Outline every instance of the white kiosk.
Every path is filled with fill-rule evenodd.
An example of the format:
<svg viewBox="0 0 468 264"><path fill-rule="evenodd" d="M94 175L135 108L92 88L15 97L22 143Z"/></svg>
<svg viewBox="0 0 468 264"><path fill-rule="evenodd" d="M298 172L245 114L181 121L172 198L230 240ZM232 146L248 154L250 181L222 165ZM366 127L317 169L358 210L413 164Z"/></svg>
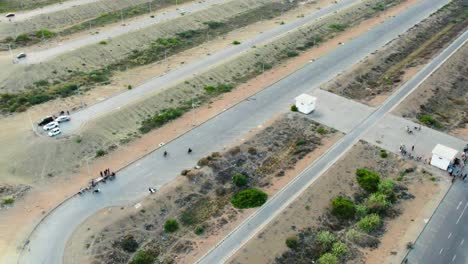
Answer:
<svg viewBox="0 0 468 264"><path fill-rule="evenodd" d="M316 102L317 98L313 96L306 94L302 94L295 98L296 103L295 104L298 109L299 112L306 114L308 114L315 110Z"/></svg>
<svg viewBox="0 0 468 264"><path fill-rule="evenodd" d="M457 150L448 147L440 144L437 144L432 151L432 158L430 164L443 170L447 170L450 164L455 158L458 152Z"/></svg>

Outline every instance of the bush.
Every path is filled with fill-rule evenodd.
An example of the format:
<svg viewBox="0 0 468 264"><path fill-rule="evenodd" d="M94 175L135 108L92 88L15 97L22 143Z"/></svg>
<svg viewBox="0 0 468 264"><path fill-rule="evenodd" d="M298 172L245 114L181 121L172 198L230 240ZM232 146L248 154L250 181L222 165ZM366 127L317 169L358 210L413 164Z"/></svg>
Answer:
<svg viewBox="0 0 468 264"><path fill-rule="evenodd" d="M371 214L361 219L357 224L358 228L367 233L371 233L375 231L380 227L382 223L379 215L375 214Z"/></svg>
<svg viewBox="0 0 468 264"><path fill-rule="evenodd" d="M204 22L204 24L209 25L207 26L211 29L216 29L221 27L224 26L224 23L215 21L207 21L209 22Z"/></svg>
<svg viewBox="0 0 468 264"><path fill-rule="evenodd" d="M373 213L385 213L385 212L391 205L391 203L387 200L387 196L385 194L381 193L373 193L371 196L366 199L365 204L369 211Z"/></svg>
<svg viewBox="0 0 468 264"><path fill-rule="evenodd" d="M204 232L204 227L202 226L197 226L195 229L194 233L197 235L202 235Z"/></svg>
<svg viewBox="0 0 468 264"><path fill-rule="evenodd" d="M296 105L292 105L291 107L291 111L294 112L298 112L298 107Z"/></svg>
<svg viewBox="0 0 468 264"><path fill-rule="evenodd" d="M35 35L36 35L37 38L41 38L43 37L47 39L54 37L56 35L55 33L50 31L46 29L42 29L38 31L37 31Z"/></svg>
<svg viewBox="0 0 468 264"><path fill-rule="evenodd" d="M381 181L378 186L378 192L386 195L390 202L394 202L396 200L395 189L395 182L391 179L386 179L382 181Z"/></svg>
<svg viewBox="0 0 468 264"><path fill-rule="evenodd" d="M146 133L150 131L155 128L159 127L170 121L174 120L183 115L187 110L187 108L183 107L179 107L175 108L169 108L162 110L153 116L143 121L140 128L139 129L141 133Z"/></svg>
<svg viewBox="0 0 468 264"><path fill-rule="evenodd" d="M356 205L356 213L355 215L360 219L364 217L368 214L368 208L364 205Z"/></svg>
<svg viewBox="0 0 468 264"><path fill-rule="evenodd" d="M236 208L242 209L249 208L257 207L262 205L267 201L268 195L264 192L258 189L254 188L250 188L245 190L244 190L234 194L231 200L232 205Z"/></svg>
<svg viewBox="0 0 468 264"><path fill-rule="evenodd" d="M103 40L98 43L101 45L107 45L107 41Z"/></svg>
<svg viewBox="0 0 468 264"><path fill-rule="evenodd" d="M288 57L295 57L299 55L299 54L297 51L293 51L289 50L289 52L288 50L286 54L287 56Z"/></svg>
<svg viewBox="0 0 468 264"><path fill-rule="evenodd" d="M356 174L358 183L362 188L368 192L372 193L377 191L378 189L378 185L380 182L380 177L376 172L361 168L362 169L357 169Z"/></svg>
<svg viewBox="0 0 468 264"><path fill-rule="evenodd" d="M187 226L195 224L196 220L194 214L190 212L185 212L181 214L180 218L179 218L182 224Z"/></svg>
<svg viewBox="0 0 468 264"><path fill-rule="evenodd" d="M136 251L137 250L139 246L137 241L136 241L132 235L126 235L122 240L120 243L121 248L126 251L131 253Z"/></svg>
<svg viewBox="0 0 468 264"><path fill-rule="evenodd" d="M349 219L354 217L355 213L355 206L353 202L343 197L339 196L333 199L332 204L332 214L336 216L341 219Z"/></svg>
<svg viewBox="0 0 468 264"><path fill-rule="evenodd" d="M233 45L237 45L241 44L241 42L236 40L235 39L232 43Z"/></svg>
<svg viewBox="0 0 468 264"><path fill-rule="evenodd" d="M440 129L444 126L438 121L431 116L432 115L422 114L424 115L420 115L417 117L420 122L426 125Z"/></svg>
<svg viewBox="0 0 468 264"><path fill-rule="evenodd" d="M316 238L316 242L321 246L324 251L326 251L331 248L332 245L336 240L335 236L330 232L328 231L321 231L317 233Z"/></svg>
<svg viewBox="0 0 468 264"><path fill-rule="evenodd" d="M8 198L3 198L3 199L2 203L6 205L9 204L13 204L15 200L14 199L13 197L6 197Z"/></svg>
<svg viewBox="0 0 468 264"><path fill-rule="evenodd" d="M213 86L209 85L204 87L205 92L211 95L217 95L229 92L234 88L233 85L227 84L219 84L215 86Z"/></svg>
<svg viewBox="0 0 468 264"><path fill-rule="evenodd" d="M327 134L328 131L323 127L318 127L320 128L317 128L316 132L317 130L317 134L318 133L321 135Z"/></svg>
<svg viewBox="0 0 468 264"><path fill-rule="evenodd" d="M31 39L27 34L21 34L17 36L15 40L15 42L20 43L25 43L32 40Z"/></svg>
<svg viewBox="0 0 468 264"><path fill-rule="evenodd" d="M107 154L105 150L101 149L98 149L96 152L96 157L100 157L106 155Z"/></svg>
<svg viewBox="0 0 468 264"><path fill-rule="evenodd" d="M156 256L153 256L153 255L146 251L138 251L130 262L129 264L152 264L156 260Z"/></svg>
<svg viewBox="0 0 468 264"><path fill-rule="evenodd" d="M337 257L344 257L348 252L348 248L346 244L342 242L338 241L340 242L335 242L332 246L332 254L336 256Z"/></svg>
<svg viewBox="0 0 468 264"><path fill-rule="evenodd" d="M238 187L242 187L247 185L248 183L248 178L242 174L238 173L236 173L233 177L232 179L234 184Z"/></svg>
<svg viewBox="0 0 468 264"><path fill-rule="evenodd" d="M388 157L388 153L384 150L380 150L380 157L383 158L387 158Z"/></svg>
<svg viewBox="0 0 468 264"><path fill-rule="evenodd" d="M339 24L331 24L330 23L329 28L334 30L337 31L344 31L346 27L345 25Z"/></svg>
<svg viewBox="0 0 468 264"><path fill-rule="evenodd" d="M165 222L164 226L164 230L165 232L170 233L177 231L179 229L179 225L177 221L178 220L173 219L169 219Z"/></svg>
<svg viewBox="0 0 468 264"><path fill-rule="evenodd" d="M318 264L338 264L339 262L338 258L334 255L331 253L324 253L318 260Z"/></svg>
<svg viewBox="0 0 468 264"><path fill-rule="evenodd" d="M350 241L354 242L358 241L363 237L363 233L360 232L355 229L349 229L346 233L346 239L348 239Z"/></svg>
<svg viewBox="0 0 468 264"><path fill-rule="evenodd" d="M285 242L288 248L295 249L297 248L298 244L298 240L296 236L290 236L292 237L288 237Z"/></svg>

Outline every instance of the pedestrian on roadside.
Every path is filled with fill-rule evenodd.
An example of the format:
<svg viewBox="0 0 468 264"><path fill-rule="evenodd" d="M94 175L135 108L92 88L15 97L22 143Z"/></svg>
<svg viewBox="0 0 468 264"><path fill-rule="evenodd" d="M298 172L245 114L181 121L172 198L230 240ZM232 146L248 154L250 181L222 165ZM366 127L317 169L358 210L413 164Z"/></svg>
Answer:
<svg viewBox="0 0 468 264"><path fill-rule="evenodd" d="M413 152L415 147L415 146L413 144L412 149Z"/></svg>
<svg viewBox="0 0 468 264"><path fill-rule="evenodd" d="M70 115L68 109L67 111L67 115Z"/></svg>
<svg viewBox="0 0 468 264"><path fill-rule="evenodd" d="M454 183L456 179L456 177L453 177L451 183Z"/></svg>
<svg viewBox="0 0 468 264"><path fill-rule="evenodd" d="M164 151L163 155L165 158L168 154L167 151Z"/></svg>
<svg viewBox="0 0 468 264"><path fill-rule="evenodd" d="M107 169L107 173L109 176L110 173L110 169L108 167Z"/></svg>
<svg viewBox="0 0 468 264"><path fill-rule="evenodd" d="M100 176L103 177L103 173L104 172L100 171Z"/></svg>
<svg viewBox="0 0 468 264"><path fill-rule="evenodd" d="M192 150L191 148L188 148L188 154L191 154Z"/></svg>
<svg viewBox="0 0 468 264"><path fill-rule="evenodd" d="M465 174L463 177L463 181L465 181L466 177L467 179L468 174Z"/></svg>

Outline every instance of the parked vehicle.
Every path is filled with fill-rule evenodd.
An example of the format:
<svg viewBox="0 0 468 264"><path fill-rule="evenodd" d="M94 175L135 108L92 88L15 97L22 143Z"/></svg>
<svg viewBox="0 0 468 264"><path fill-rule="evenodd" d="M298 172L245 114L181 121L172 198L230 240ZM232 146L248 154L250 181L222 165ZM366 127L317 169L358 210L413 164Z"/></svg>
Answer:
<svg viewBox="0 0 468 264"><path fill-rule="evenodd" d="M54 118L52 116L48 116L42 119L38 122L38 126L43 126L50 123L50 122L54 121Z"/></svg>
<svg viewBox="0 0 468 264"><path fill-rule="evenodd" d="M53 128L48 134L50 137L53 137L60 134L61 132L60 128L58 127Z"/></svg>
<svg viewBox="0 0 468 264"><path fill-rule="evenodd" d="M9 13L5 15L5 17L10 18L15 16L15 13Z"/></svg>
<svg viewBox="0 0 468 264"><path fill-rule="evenodd" d="M26 57L26 53L22 52L23 53L19 53L16 57L17 59L21 59Z"/></svg>
<svg viewBox="0 0 468 264"><path fill-rule="evenodd" d="M54 120L59 123L64 122L70 121L71 117L70 119L70 116L66 115L62 115L60 116L56 119Z"/></svg>
<svg viewBox="0 0 468 264"><path fill-rule="evenodd" d="M56 121L52 122L51 122L44 126L43 125L43 129L46 131L49 131L50 130L58 127L59 126L58 122L54 122Z"/></svg>

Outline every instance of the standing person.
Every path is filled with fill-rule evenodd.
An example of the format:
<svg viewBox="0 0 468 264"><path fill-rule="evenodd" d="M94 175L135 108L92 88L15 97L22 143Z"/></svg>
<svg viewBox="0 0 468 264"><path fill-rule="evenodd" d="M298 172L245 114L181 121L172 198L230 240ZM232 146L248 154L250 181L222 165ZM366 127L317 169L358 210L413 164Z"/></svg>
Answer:
<svg viewBox="0 0 468 264"><path fill-rule="evenodd" d="M413 152L415 147L415 146L413 144L412 149Z"/></svg>
<svg viewBox="0 0 468 264"><path fill-rule="evenodd" d="M70 115L68 109L67 111L67 115Z"/></svg>
<svg viewBox="0 0 468 264"><path fill-rule="evenodd" d="M188 148L188 153L189 155L192 151L192 149L190 148Z"/></svg>
<svg viewBox="0 0 468 264"><path fill-rule="evenodd" d="M165 158L168 154L167 151L164 151L163 155Z"/></svg>
<svg viewBox="0 0 468 264"><path fill-rule="evenodd" d="M103 173L104 172L100 171L100 176L103 177Z"/></svg>

